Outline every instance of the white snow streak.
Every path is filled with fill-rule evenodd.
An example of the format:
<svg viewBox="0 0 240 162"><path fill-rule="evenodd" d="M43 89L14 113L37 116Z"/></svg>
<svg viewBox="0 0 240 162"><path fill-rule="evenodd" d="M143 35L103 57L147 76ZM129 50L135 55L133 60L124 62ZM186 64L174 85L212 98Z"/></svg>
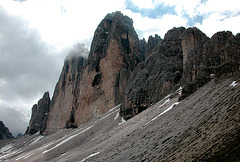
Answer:
<svg viewBox="0 0 240 162"><path fill-rule="evenodd" d="M235 87L238 83L235 81L233 81L230 86L231 87Z"/></svg>
<svg viewBox="0 0 240 162"><path fill-rule="evenodd" d="M75 137L83 133L92 127L94 126L91 126L87 128L82 131L81 132L71 136L59 143L55 146L49 149L44 151L42 154L46 153L52 150L65 143Z"/></svg>
<svg viewBox="0 0 240 162"><path fill-rule="evenodd" d="M1 148L0 152L3 154L8 153L12 150L13 144L7 144L9 145L5 145L5 146Z"/></svg>
<svg viewBox="0 0 240 162"><path fill-rule="evenodd" d="M119 113L118 112L114 118L115 121L119 116Z"/></svg>
<svg viewBox="0 0 240 162"><path fill-rule="evenodd" d="M122 117L121 118L121 122L117 124L120 125L122 124L127 121Z"/></svg>
<svg viewBox="0 0 240 162"><path fill-rule="evenodd" d="M144 126L155 120L159 117L173 108L174 106L179 104L181 102L177 102L173 104L161 113L149 121L142 126Z"/></svg>
<svg viewBox="0 0 240 162"><path fill-rule="evenodd" d="M31 145L38 142L40 140L45 136L37 136L39 137L35 137L30 144Z"/></svg>
<svg viewBox="0 0 240 162"><path fill-rule="evenodd" d="M169 97L163 104L158 107L159 108L160 108L170 101Z"/></svg>
<svg viewBox="0 0 240 162"><path fill-rule="evenodd" d="M26 154L22 156L17 158L16 161L19 161L21 159L26 159L31 156L33 155L33 153L29 153L27 154Z"/></svg>
<svg viewBox="0 0 240 162"><path fill-rule="evenodd" d="M94 153L90 155L79 162L83 162L88 159L100 153L101 152L97 152L95 153Z"/></svg>
<svg viewBox="0 0 240 162"><path fill-rule="evenodd" d="M110 112L120 107L121 104L118 105L108 111Z"/></svg>

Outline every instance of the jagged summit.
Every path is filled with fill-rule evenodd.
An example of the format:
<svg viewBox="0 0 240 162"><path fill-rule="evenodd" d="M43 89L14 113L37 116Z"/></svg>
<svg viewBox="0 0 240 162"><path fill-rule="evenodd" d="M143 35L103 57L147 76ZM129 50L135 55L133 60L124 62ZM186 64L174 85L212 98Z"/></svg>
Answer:
<svg viewBox="0 0 240 162"><path fill-rule="evenodd" d="M233 36L231 32L220 32L215 34L211 39L195 27L187 29L183 27L175 28L169 30L162 40L157 34L149 37L148 42L144 40L139 40L138 36L133 26L133 20L117 11L106 15L97 27L95 31L88 57L86 58L88 51L83 44L77 44L66 58L64 64L63 69L53 95L49 109L46 126L41 132L49 134L59 131L64 128L76 128L81 124L90 120L117 105L121 104L121 116L128 120L163 98L168 94L183 85L183 94L179 100L183 99L208 82L214 75L219 77L224 73L233 73L239 71L239 35Z"/></svg>
<svg viewBox="0 0 240 162"><path fill-rule="evenodd" d="M0 141L6 139L14 138L12 134L9 130L4 124L1 120L0 122Z"/></svg>
<svg viewBox="0 0 240 162"><path fill-rule="evenodd" d="M35 135L22 137L14 143L8 145L1 149L3 156L0 156L0 160L16 161L21 160L40 161L75 161L84 160L95 161L191 161L235 161L239 160L239 113L240 93L239 88L240 84L240 34L234 35L228 31L218 32L209 39L205 34L195 27L187 29L183 27L174 28L169 30L162 39L157 35L148 38L148 42L139 39L133 27L133 21L119 12L106 15L96 29L88 58L81 57L85 50L73 50L65 61L61 75L57 84L51 102L47 92L37 105L33 106L33 112L28 132ZM50 103L49 111L45 117L41 107ZM45 137L35 132L40 131L45 135L53 134ZM63 128L76 128L74 130Z"/></svg>
<svg viewBox="0 0 240 162"><path fill-rule="evenodd" d="M104 113L112 107L120 103L124 96L124 93L128 78L131 72L139 62L143 61L144 57L140 49L138 37L133 27L133 21L128 17L119 12L116 12L108 15L100 22L95 32L88 57L86 60L81 57L75 58L65 61L62 73L56 86L50 108L46 131L47 134L58 131L66 127L76 126L82 123L90 120L97 115Z"/></svg>
<svg viewBox="0 0 240 162"><path fill-rule="evenodd" d="M45 92L43 96L38 102L38 104L33 105L32 109L32 113L31 118L29 123L29 127L27 128L26 133L27 134L31 135L36 133L39 132L42 134L45 130L48 117L49 109L50 105L50 101L49 92Z"/></svg>

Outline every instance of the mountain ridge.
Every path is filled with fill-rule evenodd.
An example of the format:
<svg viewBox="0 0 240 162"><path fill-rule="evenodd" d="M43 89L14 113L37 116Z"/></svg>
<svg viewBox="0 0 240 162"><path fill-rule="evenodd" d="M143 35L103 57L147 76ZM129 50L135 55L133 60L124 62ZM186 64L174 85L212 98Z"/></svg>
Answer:
<svg viewBox="0 0 240 162"><path fill-rule="evenodd" d="M184 99L202 86L210 81L213 76L218 78L222 75L229 74L233 75L236 72L240 71L240 59L239 55L240 37L239 33L235 36L230 32L219 32L208 38L205 34L195 27L189 28L180 27L169 30L162 39L157 35L149 37L148 42L139 39L133 27L133 20L119 12L114 12L105 16L96 29L89 54L87 58L82 57L80 53L72 54L75 57L69 57L65 59L64 66L50 103L49 111L46 126L42 132L49 134L59 131L64 128L75 128L82 123L87 122L98 115L107 111L112 107L121 104L121 108L120 115L127 120L148 108L151 105L157 102L176 89L183 85L183 94L179 100Z"/></svg>

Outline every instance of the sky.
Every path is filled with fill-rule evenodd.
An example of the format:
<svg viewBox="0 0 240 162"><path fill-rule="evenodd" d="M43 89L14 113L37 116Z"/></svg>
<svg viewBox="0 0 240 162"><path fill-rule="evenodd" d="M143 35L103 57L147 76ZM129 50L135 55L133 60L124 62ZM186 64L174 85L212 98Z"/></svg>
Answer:
<svg viewBox="0 0 240 162"><path fill-rule="evenodd" d="M236 35L240 30L240 0L139 0L63 0L0 0L0 118L14 135L25 132L31 116L31 108L42 96L46 90L50 92L51 97L61 72L64 61L70 50L77 46L82 48L82 55L86 56L86 51L89 50L94 32L100 22L105 16L108 13L119 11L133 19L134 23L134 27L139 37L147 40L149 36L157 34L164 38L164 34L173 27L197 27L209 37L218 31L230 30Z"/></svg>

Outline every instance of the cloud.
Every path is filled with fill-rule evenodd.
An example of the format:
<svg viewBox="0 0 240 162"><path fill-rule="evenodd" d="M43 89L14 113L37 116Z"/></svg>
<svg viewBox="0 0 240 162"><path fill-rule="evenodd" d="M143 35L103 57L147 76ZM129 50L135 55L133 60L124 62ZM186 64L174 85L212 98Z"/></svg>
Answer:
<svg viewBox="0 0 240 162"><path fill-rule="evenodd" d="M153 3L151 8L143 7L142 5L142 7L135 4L136 2L140 2L138 1L127 0L125 1L126 9L128 9L132 11L132 12L139 13L144 17L155 18L160 18L164 15L167 14L176 15L175 6L171 6L163 4L165 3L160 3L153 5Z"/></svg>
<svg viewBox="0 0 240 162"><path fill-rule="evenodd" d="M17 110L11 107L0 107L0 117L3 122L4 122L5 126L9 128L10 132L15 136L17 136L19 132L20 133L25 133L26 129L28 125L28 117L26 117L30 115L26 113L28 112L24 112L21 110Z"/></svg>
<svg viewBox="0 0 240 162"><path fill-rule="evenodd" d="M155 18L144 17L139 13L135 13L130 10L124 10L123 13L127 15L133 19L134 23L133 25L137 32L139 36L139 38L143 38L143 36L146 40L150 35L154 35L157 34L161 36L163 38L167 31L173 28L174 27L186 26L187 22L187 20L181 17L176 15L166 14L164 15L160 18Z"/></svg>
<svg viewBox="0 0 240 162"><path fill-rule="evenodd" d="M89 53L89 50L84 46L86 45L82 43L78 43L74 45L74 46L66 57L65 60L70 60L71 58L75 58L80 57L80 56L85 58L86 59Z"/></svg>
<svg viewBox="0 0 240 162"><path fill-rule="evenodd" d="M88 42L87 46L89 46L95 30L99 23L107 13L115 12L117 10L121 10L125 7L123 0L103 0L99 1L93 0L82 1L76 0L40 0L30 0L22 2L14 2L7 0L2 0L2 5L6 8L9 13L22 16L30 22L29 24L31 28L36 28L41 35L43 40L49 44L56 46L58 51L67 46L71 46L78 41L82 42L90 39Z"/></svg>
<svg viewBox="0 0 240 162"><path fill-rule="evenodd" d="M15 128L19 125L22 126L27 124L30 117L32 105L36 103L41 97L45 91L49 91L52 93L60 73L65 55L68 50L66 50L58 54L53 52L53 49L43 42L37 31L29 28L29 22L19 17L7 14L5 10L0 7L0 17L1 21L0 32L0 94L0 101L1 119L9 128L15 132L20 130ZM22 116L27 116L27 118L15 117L19 115ZM22 134L25 129L26 128L20 127ZM4 114L8 114L7 118ZM11 113L15 113L12 116ZM15 127L11 127L15 124Z"/></svg>

